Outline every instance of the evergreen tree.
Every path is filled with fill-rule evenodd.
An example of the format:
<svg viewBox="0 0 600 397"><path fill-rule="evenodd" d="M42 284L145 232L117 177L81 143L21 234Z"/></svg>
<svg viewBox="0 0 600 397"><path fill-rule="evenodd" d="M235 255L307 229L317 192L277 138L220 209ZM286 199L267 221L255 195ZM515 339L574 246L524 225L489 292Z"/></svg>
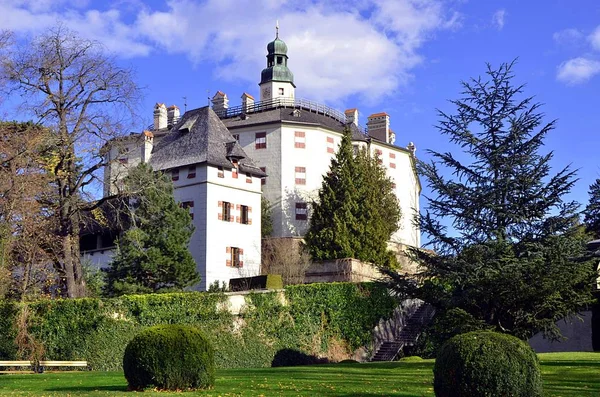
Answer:
<svg viewBox="0 0 600 397"><path fill-rule="evenodd" d="M188 249L188 245L193 232L193 228L188 210L180 207L174 198L172 182L163 173L155 173L147 164L142 164L134 168L124 180L124 187L127 194L122 206L127 210L131 226L117 241L117 249L116 254L106 274L107 282L105 289L108 295L119 295L127 293L147 293L168 290L181 290L198 282L200 278L196 270L196 265Z"/></svg>
<svg viewBox="0 0 600 397"><path fill-rule="evenodd" d="M593 237L597 239L600 238L600 179L596 179L594 183L589 187L589 202L584 211L584 222L586 226L586 230L593 235Z"/></svg>
<svg viewBox="0 0 600 397"><path fill-rule="evenodd" d="M545 136L555 128L555 122L544 123L540 107L531 97L521 98L523 86L513 86L512 64L502 64L496 71L488 65L488 80L476 79L463 83L463 98L450 102L456 106L456 114L440 113L439 131L460 148L467 156L429 151L433 159L430 163L419 163L419 171L427 181L432 194L427 211L421 217L421 229L427 234L436 254L413 249L413 255L422 267L416 281L391 272L394 286L401 292L420 298L436 306L440 314L451 308L459 308L500 331L527 338L541 329L548 337L555 338L560 335L555 322L576 312L590 302L594 270L590 262L583 259L585 243L577 226L576 203L563 201L574 183L574 172L567 167L556 173L551 173L552 152L540 154Z"/></svg>
<svg viewBox="0 0 600 397"><path fill-rule="evenodd" d="M390 180L386 177L385 170L379 164L377 158L373 158L365 149L354 155L350 131L346 130L336 156L332 159L329 172L324 177L318 200L312 203L312 211L309 230L304 238L313 258L317 260L326 260L351 257L381 265L394 267L396 263L395 257L387 248L387 244L393 232L397 229L400 218L400 208Z"/></svg>
<svg viewBox="0 0 600 397"><path fill-rule="evenodd" d="M262 196L261 199L261 238L266 238L271 236L273 232L272 209L269 200Z"/></svg>

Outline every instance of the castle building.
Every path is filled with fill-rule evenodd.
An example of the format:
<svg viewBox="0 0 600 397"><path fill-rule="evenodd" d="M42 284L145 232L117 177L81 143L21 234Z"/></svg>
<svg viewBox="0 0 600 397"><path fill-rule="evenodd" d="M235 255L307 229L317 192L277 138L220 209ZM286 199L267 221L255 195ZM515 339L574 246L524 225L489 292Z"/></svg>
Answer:
<svg viewBox="0 0 600 397"><path fill-rule="evenodd" d="M380 161L393 181L402 212L402 221L391 242L404 246L420 246L420 230L413 225L413 216L419 208L420 183L415 169L415 147L411 142L405 147L396 146L388 113L379 113L369 116L366 130L359 125L359 113L356 108L341 112L313 101L295 98L294 76L288 66L287 45L277 36L267 47L267 63L259 78L260 101L256 101L250 93L242 93L240 106L230 107L227 95L219 90L212 98L212 106L188 111L181 117L178 107L157 103L154 109L154 124L145 131L112 141L107 145L104 196L117 193L129 168L143 162L149 163L153 168L170 174L174 184L175 198L192 213L195 229L190 248L203 280L197 289L204 290L215 281L227 282L230 278L260 274L261 240L261 194L269 201L272 212L273 237L302 237L307 230L310 217L310 201L315 198L346 128L351 129L354 148L365 148ZM97 266L108 264L113 247L105 239L86 236L92 243L85 246L82 252Z"/></svg>

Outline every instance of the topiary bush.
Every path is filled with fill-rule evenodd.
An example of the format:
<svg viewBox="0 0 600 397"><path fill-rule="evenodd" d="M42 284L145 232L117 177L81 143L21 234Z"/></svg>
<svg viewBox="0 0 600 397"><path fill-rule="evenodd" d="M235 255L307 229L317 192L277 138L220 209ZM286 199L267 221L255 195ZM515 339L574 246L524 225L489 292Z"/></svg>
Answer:
<svg viewBox="0 0 600 397"><path fill-rule="evenodd" d="M130 390L140 390L152 385L159 389L170 390L179 390L211 388L214 384L215 376L213 347L204 334L192 326L170 324L153 326L139 333L130 341L125 350L123 360L123 370L129 386Z"/></svg>
<svg viewBox="0 0 600 397"><path fill-rule="evenodd" d="M542 396L542 386L539 362L535 353L526 343L515 337L490 331L477 331L455 336L447 341L439 350L434 368L434 390L437 397L488 397L496 396L527 397Z"/></svg>

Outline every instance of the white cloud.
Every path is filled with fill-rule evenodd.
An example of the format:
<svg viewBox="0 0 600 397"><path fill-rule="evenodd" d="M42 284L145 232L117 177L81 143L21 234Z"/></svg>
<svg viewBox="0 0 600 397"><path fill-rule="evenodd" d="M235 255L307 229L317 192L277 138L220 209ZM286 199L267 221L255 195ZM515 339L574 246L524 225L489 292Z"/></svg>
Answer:
<svg viewBox="0 0 600 397"><path fill-rule="evenodd" d="M558 80L572 85L586 82L596 74L600 73L600 61L598 61L582 57L578 57L564 62L558 67L557 78Z"/></svg>
<svg viewBox="0 0 600 397"><path fill-rule="evenodd" d="M68 5L67 0L0 0L0 26L20 32L37 32L61 21L91 38L100 40L111 50L123 56L144 56L157 53L184 54L194 62L213 62L216 78L256 82L265 63L265 43L273 38L275 19L280 21L281 37L289 45L289 67L294 72L298 96L337 103L350 95L358 95L369 101L376 101L395 92L410 80L414 67L422 62L421 47L438 32L445 29L457 29L460 25L460 14L447 10L445 0L362 0L353 2L349 0L256 0L252 2L232 0L168 0L158 10L145 6L131 8L132 0L111 2L107 9L82 9ZM77 0L79 5L86 4L86 0Z"/></svg>
<svg viewBox="0 0 600 397"><path fill-rule="evenodd" d="M588 38L592 46L595 50L600 51L600 26L598 26L592 34L590 34Z"/></svg>
<svg viewBox="0 0 600 397"><path fill-rule="evenodd" d="M108 50L124 57L146 56L150 53L151 47L141 42L133 27L123 23L120 11L116 9L110 9L103 11L91 9L86 11L79 9L87 4L87 0L68 1L64 0L23 0L15 2L0 0L0 26L4 29L12 30L18 34L37 34L60 23L80 33L83 37L102 42ZM68 4L74 8L59 8L64 4Z"/></svg>
<svg viewBox="0 0 600 397"><path fill-rule="evenodd" d="M492 18L492 22L495 27L499 30L502 30L505 24L505 20L507 13L505 9L499 9L493 14Z"/></svg>
<svg viewBox="0 0 600 397"><path fill-rule="evenodd" d="M573 28L568 28L570 29L566 29L553 33L553 39L557 44L564 45L573 45L577 44L582 40L584 36L582 32L578 30Z"/></svg>

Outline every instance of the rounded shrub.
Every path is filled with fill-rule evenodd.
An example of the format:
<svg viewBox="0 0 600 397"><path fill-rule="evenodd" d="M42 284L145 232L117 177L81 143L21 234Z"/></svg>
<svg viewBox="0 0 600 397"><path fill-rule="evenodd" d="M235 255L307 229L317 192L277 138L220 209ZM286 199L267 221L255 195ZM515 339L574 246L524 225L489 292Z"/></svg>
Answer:
<svg viewBox="0 0 600 397"><path fill-rule="evenodd" d="M542 395L542 387L541 376L538 358L532 349L524 342L514 336L487 331L477 331L455 336L447 341L441 348L438 353L434 369L434 390L437 397L478 397L489 396L534 397Z"/></svg>
<svg viewBox="0 0 600 397"><path fill-rule="evenodd" d="M125 350L123 360L123 368L125 377L131 390L140 390L151 385L159 389L170 390L179 390L208 388L214 385L215 372L214 367L214 350L206 336L199 330L190 326L180 325L157 325L149 328L139 333L130 341Z"/></svg>

